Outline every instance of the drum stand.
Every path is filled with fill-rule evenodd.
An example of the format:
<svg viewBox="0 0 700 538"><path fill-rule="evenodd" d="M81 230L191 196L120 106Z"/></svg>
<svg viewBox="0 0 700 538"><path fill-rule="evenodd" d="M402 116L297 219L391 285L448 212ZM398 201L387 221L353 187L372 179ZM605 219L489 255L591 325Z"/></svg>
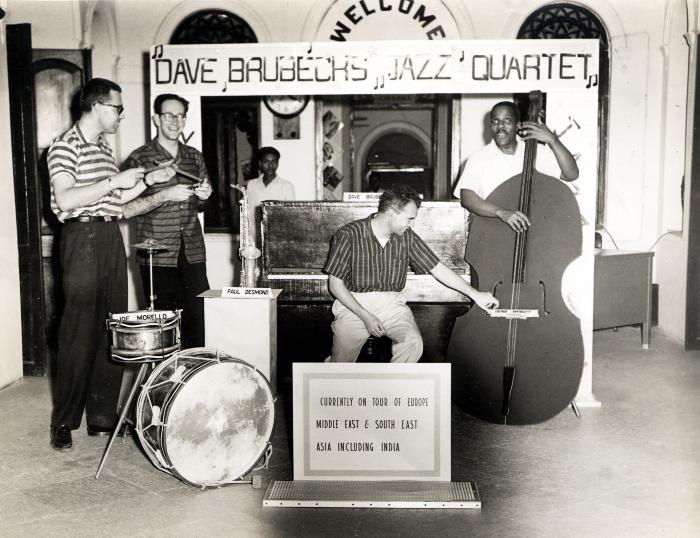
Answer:
<svg viewBox="0 0 700 538"><path fill-rule="evenodd" d="M136 393L141 387L143 383L150 365L154 363L165 359L165 350L163 350L161 356L157 358L149 356L127 361L116 359L113 355L113 359L124 364L135 364L139 362L140 366L132 387L119 415L115 429L110 436L110 438L103 454L96 472L95 479L99 479L103 467L114 442L125 422L128 421L127 416L132 407ZM153 263L152 259L154 251L163 251L169 249L148 238L144 243L132 245L133 248L147 250L149 255L149 289L150 293L149 297L150 303L148 310L154 311L154 303L155 297L153 287Z"/></svg>
<svg viewBox="0 0 700 538"><path fill-rule="evenodd" d="M125 403L119 416L115 429L111 435L100 462L94 479L99 479L100 474L113 444L120 431L123 424L125 423L127 414L130 412L136 393L142 385L149 366L153 361L146 362L142 360L135 380Z"/></svg>

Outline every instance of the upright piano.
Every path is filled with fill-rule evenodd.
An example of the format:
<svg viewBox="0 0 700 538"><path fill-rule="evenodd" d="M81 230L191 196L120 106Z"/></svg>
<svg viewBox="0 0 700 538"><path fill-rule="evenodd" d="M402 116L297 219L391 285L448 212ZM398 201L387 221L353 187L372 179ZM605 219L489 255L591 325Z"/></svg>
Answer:
<svg viewBox="0 0 700 538"><path fill-rule="evenodd" d="M376 212L378 204L369 202L309 201L266 201L261 205L260 218L261 232L260 236L262 253L260 286L284 290L278 299L278 371L280 376L290 377L292 362L320 362L330 355L332 344L331 324L333 317L331 310L333 299L328 289L328 277L323 272L328 256L333 235L343 225ZM454 320L467 311L470 303L467 297L441 284L431 275L419 275L408 272L405 292L424 340L423 362L443 362ZM464 259L468 225L466 212L457 201L451 202L425 202L421 205L413 228L433 250L443 263L468 280L468 266Z"/></svg>

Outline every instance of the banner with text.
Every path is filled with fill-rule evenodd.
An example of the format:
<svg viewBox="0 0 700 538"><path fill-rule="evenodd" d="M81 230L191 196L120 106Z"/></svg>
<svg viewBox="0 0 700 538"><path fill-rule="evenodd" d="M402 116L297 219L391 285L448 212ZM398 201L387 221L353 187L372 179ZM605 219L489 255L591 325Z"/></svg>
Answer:
<svg viewBox="0 0 700 538"><path fill-rule="evenodd" d="M206 96L227 95L325 95L340 94L473 93L528 92L535 89L568 91L595 90L598 83L598 40L546 40L450 40L414 41L280 43L213 45L158 45L151 48L151 92L155 95L168 92Z"/></svg>
<svg viewBox="0 0 700 538"><path fill-rule="evenodd" d="M417 480L450 481L450 364L293 363L293 380L294 480Z"/></svg>

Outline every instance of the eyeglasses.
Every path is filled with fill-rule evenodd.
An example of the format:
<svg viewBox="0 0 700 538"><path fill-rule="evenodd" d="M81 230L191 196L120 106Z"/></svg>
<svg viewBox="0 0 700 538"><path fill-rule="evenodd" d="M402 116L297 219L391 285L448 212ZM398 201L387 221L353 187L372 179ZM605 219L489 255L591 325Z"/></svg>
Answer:
<svg viewBox="0 0 700 538"><path fill-rule="evenodd" d="M124 106L120 104L121 105L117 105L109 103L99 102L99 104L100 104L114 108L120 116L122 114L124 110Z"/></svg>
<svg viewBox="0 0 700 538"><path fill-rule="evenodd" d="M173 122L177 120L178 121L183 122L185 121L187 116L184 113L174 114L168 112L164 112L159 114L163 119L169 122Z"/></svg>

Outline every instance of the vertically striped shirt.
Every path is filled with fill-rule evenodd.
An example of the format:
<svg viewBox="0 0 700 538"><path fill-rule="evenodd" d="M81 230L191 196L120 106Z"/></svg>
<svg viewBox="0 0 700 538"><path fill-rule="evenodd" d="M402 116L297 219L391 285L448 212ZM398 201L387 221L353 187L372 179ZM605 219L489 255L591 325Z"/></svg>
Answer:
<svg viewBox="0 0 700 538"><path fill-rule="evenodd" d="M67 173L74 178L76 187L87 186L111 177L119 172L116 165L113 152L106 139L100 134L96 142L87 142L77 123L53 142L48 150L47 161L51 187L51 208L61 222L79 215L104 216L122 216L120 196L122 190L116 189L91 204L66 211L60 210L57 205L54 192L54 178L63 173Z"/></svg>
<svg viewBox="0 0 700 538"><path fill-rule="evenodd" d="M191 263L201 263L206 261L205 247L202 229L198 216L201 201L194 193L185 202L167 201L148 213L136 216L136 236L138 243L153 238L168 248L168 251L153 253L153 266L176 267L181 243L184 243L186 258ZM122 165L122 169L142 166L147 169L161 163L172 159L172 155L159 144L155 138L151 142L135 150ZM175 163L180 170L208 181L208 175L202 154L196 149L178 142L178 152ZM168 187L178 184L194 185L191 180L181 175L175 175L169 182L152 185L140 196L146 196ZM139 262L143 264L149 263L147 256L139 250L138 255Z"/></svg>
<svg viewBox="0 0 700 538"><path fill-rule="evenodd" d="M389 291L401 291L404 287L409 266L418 274L429 273L439 263L439 258L411 228L407 229L403 235L392 234L384 247L378 241L371 228L371 221L375 214L369 217L352 222L339 229L334 236L328 260L324 269L325 272L342 280L349 291L356 292Z"/></svg>

